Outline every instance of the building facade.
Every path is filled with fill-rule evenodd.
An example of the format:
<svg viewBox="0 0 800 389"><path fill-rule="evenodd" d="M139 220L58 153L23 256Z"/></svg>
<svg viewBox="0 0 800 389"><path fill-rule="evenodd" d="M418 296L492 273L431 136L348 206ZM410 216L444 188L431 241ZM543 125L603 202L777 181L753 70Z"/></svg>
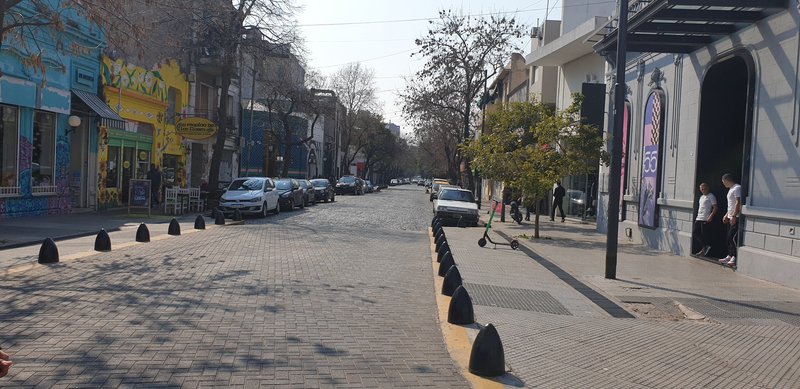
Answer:
<svg viewBox="0 0 800 389"><path fill-rule="evenodd" d="M632 4L627 48L625 126L616 133L623 138L623 158L620 239L642 243L686 257L698 250L693 223L696 216L700 182L709 183L721 209L712 223L710 260L724 257L726 245L721 217L726 208L726 190L720 181L722 174L731 173L742 186L742 206L739 233L735 240L738 247L737 270L743 274L800 288L800 107L800 33L800 2L775 1L753 2L748 9L737 8L738 1L716 1L713 6L701 7L678 1L654 0ZM613 55L616 46L615 23L611 23L595 47L599 52ZM598 228L603 231L607 224L606 212L608 184L601 186L601 207ZM607 171L603 168L601 183L607 183Z"/></svg>
<svg viewBox="0 0 800 389"><path fill-rule="evenodd" d="M75 13L65 11L61 16L65 18L64 31L57 31L47 26L29 28L18 36L19 40L5 40L0 51L0 113L2 125L0 132L0 218L69 213L75 207L87 206L89 200L81 196L81 188L91 181L82 162L91 154L90 138L96 137L96 125L101 119L93 112L83 111L72 102L81 100L75 94L97 102L99 63L99 50L104 40L99 30ZM35 17L37 5L26 0L14 6L11 10L27 17ZM35 70L29 59L37 55L43 68Z"/></svg>

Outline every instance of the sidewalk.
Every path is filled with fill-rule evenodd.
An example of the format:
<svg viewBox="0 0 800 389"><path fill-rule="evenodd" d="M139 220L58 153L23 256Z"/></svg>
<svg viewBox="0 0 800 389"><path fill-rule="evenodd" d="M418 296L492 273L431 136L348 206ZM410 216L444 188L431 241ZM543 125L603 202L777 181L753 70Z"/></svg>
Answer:
<svg viewBox="0 0 800 389"><path fill-rule="evenodd" d="M154 214L149 218L145 215L137 214L128 215L126 211L100 213L88 213L5 220L0 221L0 238L6 242L0 246L0 276L26 269L36 264L42 240L48 237L53 238L56 242L61 261L80 258L89 255L98 254L93 249L97 233L103 228L108 232L111 242L112 250L137 244L135 239L140 223L146 223L152 241L169 238L168 231L169 224L173 217L178 220L182 234L192 233L200 230L194 230L195 212L177 216L158 215ZM215 228L214 219L205 218L206 229ZM229 219L226 223L233 223Z"/></svg>
<svg viewBox="0 0 800 389"><path fill-rule="evenodd" d="M493 323L501 336L511 373L532 387L795 387L800 378L800 291L739 275L730 269L708 262L661 253L640 245L620 242L617 280L604 279L605 236L594 232L594 225L569 220L565 223L542 221L539 240L524 239L521 235L533 236L533 224L500 223L495 220L489 235L497 242L507 242L502 236L517 238L523 246L516 252L504 246L478 248L477 241L484 229L445 228L447 238L467 289L474 303L477 321L482 324Z"/></svg>

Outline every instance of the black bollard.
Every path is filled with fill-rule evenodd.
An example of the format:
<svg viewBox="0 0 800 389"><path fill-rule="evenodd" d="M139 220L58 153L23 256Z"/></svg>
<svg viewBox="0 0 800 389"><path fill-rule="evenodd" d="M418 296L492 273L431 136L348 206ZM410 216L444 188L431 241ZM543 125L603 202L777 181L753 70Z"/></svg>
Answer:
<svg viewBox="0 0 800 389"><path fill-rule="evenodd" d="M471 299L467 291L463 285L459 285L453 294L449 304L447 322L453 324L472 324L474 321L474 311Z"/></svg>
<svg viewBox="0 0 800 389"><path fill-rule="evenodd" d="M54 241L50 238L46 238L43 242L40 248L38 259L38 263L42 264L55 263L59 262L59 255L57 247Z"/></svg>
<svg viewBox="0 0 800 389"><path fill-rule="evenodd" d="M150 237L149 230L145 224L143 223L142 222L137 230L136 237L136 241L139 242L150 242Z"/></svg>
<svg viewBox="0 0 800 389"><path fill-rule="evenodd" d="M452 255L448 255L444 257L443 258L441 262L437 273L440 277L444 277L451 266L455 266L455 263L453 258Z"/></svg>
<svg viewBox="0 0 800 389"><path fill-rule="evenodd" d="M203 216L202 215L198 215L196 218L194 225L194 229L198 229L203 230L205 229L205 221Z"/></svg>
<svg viewBox="0 0 800 389"><path fill-rule="evenodd" d="M474 374L486 377L493 377L501 375L505 373L505 367L504 352L502 343L496 329L492 324L489 324L480 330L472 346L469 364L469 371Z"/></svg>
<svg viewBox="0 0 800 389"><path fill-rule="evenodd" d="M94 250L104 252L111 251L111 245L110 238L105 229L101 229L97 235L95 241L94 246Z"/></svg>
<svg viewBox="0 0 800 389"><path fill-rule="evenodd" d="M435 234L434 237L434 242L438 245L440 241L445 240L446 240L444 233L439 233L441 234Z"/></svg>
<svg viewBox="0 0 800 389"><path fill-rule="evenodd" d="M168 229L168 234L170 235L177 236L181 235L180 225L179 225L178 221L174 218L173 218L170 223Z"/></svg>
<svg viewBox="0 0 800 389"><path fill-rule="evenodd" d="M443 226L440 220L434 227L433 232L436 233L441 230L443 230Z"/></svg>
<svg viewBox="0 0 800 389"><path fill-rule="evenodd" d="M436 247L436 252L438 253L444 251L448 251L450 250L449 245L447 242L446 237L445 239L441 239L439 243Z"/></svg>
<svg viewBox="0 0 800 389"><path fill-rule="evenodd" d="M437 262L441 262L445 256L449 255L452 256L449 246L443 246L441 250L437 254Z"/></svg>
<svg viewBox="0 0 800 389"><path fill-rule="evenodd" d="M445 236L445 233L443 229L439 229L438 231L434 233L434 236L440 238Z"/></svg>
<svg viewBox="0 0 800 389"><path fill-rule="evenodd" d="M431 222L431 227L432 229L435 225L440 219L438 217L434 217Z"/></svg>
<svg viewBox="0 0 800 389"><path fill-rule="evenodd" d="M442 287L441 294L448 296L452 296L455 291L458 287L462 285L462 278L458 269L457 266L451 266L445 275Z"/></svg>
<svg viewBox="0 0 800 389"><path fill-rule="evenodd" d="M215 224L218 225L223 225L225 224L225 220L224 213L221 211L217 210L215 218Z"/></svg>
<svg viewBox="0 0 800 389"><path fill-rule="evenodd" d="M233 219L235 221L241 221L242 219L242 215L239 209L234 210Z"/></svg>

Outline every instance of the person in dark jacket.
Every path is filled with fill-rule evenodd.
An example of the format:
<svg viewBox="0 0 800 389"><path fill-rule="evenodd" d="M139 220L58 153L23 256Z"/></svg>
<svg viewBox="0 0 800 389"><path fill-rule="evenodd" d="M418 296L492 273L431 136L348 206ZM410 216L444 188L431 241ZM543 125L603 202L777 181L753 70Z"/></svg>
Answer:
<svg viewBox="0 0 800 389"><path fill-rule="evenodd" d="M563 187L560 182L556 182L557 187L555 189L553 195L554 200L553 202L553 206L551 209L551 216L550 221L554 221L556 208L560 211L560 215L563 223L565 220L565 214L562 207L563 199L566 195L566 191Z"/></svg>
<svg viewBox="0 0 800 389"><path fill-rule="evenodd" d="M151 164L150 169L147 174L147 179L151 180L151 204L154 208L159 205L161 181L162 181L162 174L155 164Z"/></svg>

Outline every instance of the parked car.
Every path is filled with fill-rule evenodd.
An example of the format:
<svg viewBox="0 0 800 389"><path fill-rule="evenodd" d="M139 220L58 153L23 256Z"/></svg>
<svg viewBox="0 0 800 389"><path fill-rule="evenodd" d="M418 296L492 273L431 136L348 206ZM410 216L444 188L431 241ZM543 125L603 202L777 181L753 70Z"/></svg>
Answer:
<svg viewBox="0 0 800 389"><path fill-rule="evenodd" d="M280 207L285 210L292 211L297 205L301 208L305 207L303 191L300 188L298 181L294 179L277 179L274 184L279 195Z"/></svg>
<svg viewBox="0 0 800 389"><path fill-rule="evenodd" d="M266 217L267 213L271 211L277 214L280 212L279 205L278 192L274 190L274 184L272 179L264 177L249 177L245 178L239 178L232 181L220 198L219 208L226 216L234 213L237 209L243 214L255 214L261 217Z"/></svg>
<svg viewBox="0 0 800 389"><path fill-rule="evenodd" d="M389 186L395 186L399 185L399 180L397 179L391 179L389 183Z"/></svg>
<svg viewBox="0 0 800 389"><path fill-rule="evenodd" d="M431 202L432 201L436 199L438 195L439 188L443 185L449 185L449 181L444 179L434 179L431 186L430 194L429 198Z"/></svg>
<svg viewBox="0 0 800 389"><path fill-rule="evenodd" d="M363 194L363 180L357 177L353 176L342 176L338 181L335 187L336 194L350 194L359 195Z"/></svg>
<svg viewBox="0 0 800 389"><path fill-rule="evenodd" d="M333 186L328 179L314 179L310 181L314 187L315 191L316 201L333 202L335 201L335 194Z"/></svg>
<svg viewBox="0 0 800 389"><path fill-rule="evenodd" d="M375 189L373 185L370 180L364 180L364 189L365 193L373 193Z"/></svg>
<svg viewBox="0 0 800 389"><path fill-rule="evenodd" d="M310 205L308 204L315 205L316 203L316 198L314 186L311 183L311 182L305 179L297 179L300 188L303 192L304 200L304 205Z"/></svg>
<svg viewBox="0 0 800 389"><path fill-rule="evenodd" d="M433 209L434 215L442 220L459 226L477 226L479 213L477 204L472 193L468 190L450 186L446 187L442 186L440 189L438 197L433 204Z"/></svg>

